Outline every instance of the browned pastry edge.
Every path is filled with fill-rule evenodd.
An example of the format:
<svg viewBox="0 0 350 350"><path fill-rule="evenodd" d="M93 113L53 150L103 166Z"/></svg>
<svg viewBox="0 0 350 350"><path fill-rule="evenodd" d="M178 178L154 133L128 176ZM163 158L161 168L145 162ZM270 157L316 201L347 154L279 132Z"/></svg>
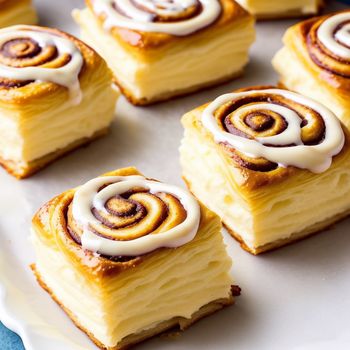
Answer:
<svg viewBox="0 0 350 350"><path fill-rule="evenodd" d="M82 138L71 143L65 147L39 158L32 161L24 168L19 167L16 162L10 160L6 160L0 157L0 164L8 173L12 175L18 179L23 179L28 177L36 173L41 170L48 165L58 159L79 148L88 144L96 139L105 135L108 133L109 128L105 128L95 132L91 137Z"/></svg>
<svg viewBox="0 0 350 350"><path fill-rule="evenodd" d="M312 14L313 13L304 13L300 10L293 10L287 11L283 13L278 14L274 13L270 13L259 15L254 15L255 18L260 21L277 20L293 19L302 18L309 18L321 14L325 7L325 2L322 0L319 4L316 12Z"/></svg>
<svg viewBox="0 0 350 350"><path fill-rule="evenodd" d="M310 237L314 235L325 231L331 228L338 222L345 219L350 216L350 209L344 212L308 227L308 228L302 231L294 233L288 238L282 239L266 244L255 249L252 249L246 245L240 235L235 232L223 221L222 222L229 234L239 242L242 248L253 255L257 255L271 251L281 247L289 245L296 242Z"/></svg>
<svg viewBox="0 0 350 350"><path fill-rule="evenodd" d="M170 330L178 331L182 331L201 319L214 313L227 306L233 305L235 301L234 296L235 289L232 287L232 295L226 299L222 298L211 302L209 304L205 305L192 315L192 319L188 319L181 317L176 317L161 323L155 327L138 333L129 335L120 341L117 346L109 347L105 347L100 341L95 338L93 334L86 329L81 325L72 311L71 311L62 304L50 288L45 283L36 268L35 264L32 264L31 267L39 284L51 297L58 305L69 317L77 327L87 335L97 346L103 350L125 350L136 344Z"/></svg>
<svg viewBox="0 0 350 350"><path fill-rule="evenodd" d="M120 90L122 94L126 97L128 101L134 105L139 106L145 106L167 101L195 93L199 91L215 87L232 80L240 77L243 75L244 69L242 69L228 76L202 84L197 85L181 90L174 91L169 93L165 93L157 96L149 100L144 98L139 99L134 96L131 91L122 86L122 85L114 75L113 79L114 83Z"/></svg>

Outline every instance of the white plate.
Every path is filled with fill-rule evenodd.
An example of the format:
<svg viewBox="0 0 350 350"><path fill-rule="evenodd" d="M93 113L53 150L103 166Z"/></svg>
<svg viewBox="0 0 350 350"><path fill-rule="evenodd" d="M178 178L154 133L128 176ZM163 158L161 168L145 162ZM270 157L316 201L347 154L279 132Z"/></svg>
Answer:
<svg viewBox="0 0 350 350"><path fill-rule="evenodd" d="M270 65L270 59L281 45L281 36L292 21L261 22L258 26L258 37L252 53L252 60L243 79L195 95L147 108L136 108L129 105L123 98L120 102L118 116L109 135L87 147L77 151L28 180L17 181L0 170L0 320L7 326L20 334L27 350L78 350L97 349L82 332L76 329L68 318L38 286L28 265L34 261L32 248L28 238L31 217L39 206L58 193L109 170L134 164L147 175L176 184L181 184L178 156L178 146L183 132L179 121L182 114L196 106L234 88L250 85L274 83L277 79ZM228 248L234 260L233 274L243 293L236 305L199 322L176 340L154 339L139 347L143 349L165 349L172 350L191 349L282 350L350 350L350 253L350 221L346 220L327 232L288 247L259 257L254 257L241 250L236 242L226 236ZM75 6L83 7L83 1L62 0L58 1L38 0L37 4L42 18L42 24L62 28L73 33L77 30L70 17L70 10Z"/></svg>

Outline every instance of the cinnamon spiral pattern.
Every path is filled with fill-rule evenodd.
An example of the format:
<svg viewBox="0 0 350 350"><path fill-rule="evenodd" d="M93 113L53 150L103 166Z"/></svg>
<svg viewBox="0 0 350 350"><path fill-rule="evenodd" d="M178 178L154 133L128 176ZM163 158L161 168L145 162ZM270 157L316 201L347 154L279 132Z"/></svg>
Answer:
<svg viewBox="0 0 350 350"><path fill-rule="evenodd" d="M308 49L312 60L319 66L331 72L332 73L343 77L350 78L350 11L346 11L318 21L313 24L309 31L307 39Z"/></svg>
<svg viewBox="0 0 350 350"><path fill-rule="evenodd" d="M21 87L32 82L52 82L66 87L69 91L72 99L75 103L79 103L81 99L81 94L79 80L78 76L83 65L83 58L78 48L72 41L39 27L29 26L15 26L6 28L0 30L0 86L7 88Z"/></svg>
<svg viewBox="0 0 350 350"><path fill-rule="evenodd" d="M136 175L132 176L109 176L93 179L78 189L68 210L68 229L73 239L87 250L108 256L138 256L162 247L178 247L188 242L194 238L198 229L200 217L200 209L196 200L186 191L177 187L145 179L141 176Z"/></svg>
<svg viewBox="0 0 350 350"><path fill-rule="evenodd" d="M270 171L280 167L292 166L309 170L316 173L322 172L328 169L332 162L332 157L340 152L344 144L344 135L340 123L334 114L325 107L315 101L298 94L289 91L277 89L266 89L232 93L220 96L205 109L202 116L202 124L213 136L216 142L221 143L233 150L232 157L239 165L255 171Z"/></svg>
<svg viewBox="0 0 350 350"><path fill-rule="evenodd" d="M93 9L96 14L105 16L104 26L108 30L114 27L118 27L125 28L147 32L154 32L165 33L180 36L185 36L204 28L214 22L218 17L221 12L221 5L219 0L91 0Z"/></svg>

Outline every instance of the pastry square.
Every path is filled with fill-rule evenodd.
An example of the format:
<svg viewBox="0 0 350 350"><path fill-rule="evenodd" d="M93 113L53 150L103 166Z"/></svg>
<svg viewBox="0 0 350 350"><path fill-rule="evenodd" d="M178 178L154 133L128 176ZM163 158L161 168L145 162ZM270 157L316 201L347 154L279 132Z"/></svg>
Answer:
<svg viewBox="0 0 350 350"><path fill-rule="evenodd" d="M183 330L199 319L233 303L235 295L239 295L239 287L232 288L232 278L230 274L231 260L227 254L221 234L221 223L219 217L203 206L186 190L145 178L134 168L123 168L94 179L75 189L64 192L42 207L33 218L33 238L37 259L33 269L40 284L66 312L77 326L81 329L101 348L111 350L123 349L167 330L175 328Z"/></svg>
<svg viewBox="0 0 350 350"><path fill-rule="evenodd" d="M21 25L0 29L0 162L10 173L18 178L27 177L66 153L106 133L114 115L115 104L118 94L112 86L112 74L104 61L95 51L79 40L58 30L41 27Z"/></svg>
<svg viewBox="0 0 350 350"><path fill-rule="evenodd" d="M320 12L320 11L324 5L324 0L290 0L286 1L276 0L237 0L238 3L252 14L259 19L276 19L297 17L314 15Z"/></svg>
<svg viewBox="0 0 350 350"><path fill-rule="evenodd" d="M160 2L152 0L146 1L88 0L86 9L81 11L75 10L73 16L81 28L83 39L98 51L106 60L114 74L116 82L127 98L136 105L144 105L196 91L241 75L248 60L248 51L255 38L254 19L233 0L199 0Z"/></svg>
<svg viewBox="0 0 350 350"><path fill-rule="evenodd" d="M280 76L280 83L287 88L305 95L322 102L338 116L346 127L350 129L350 39L348 34L350 17L350 10L310 19L297 24L288 29L284 36L284 47L275 55L272 64Z"/></svg>
<svg viewBox="0 0 350 350"><path fill-rule="evenodd" d="M350 154L348 133L343 131L339 121L332 112L319 103L296 93L271 87L256 87L220 96L214 102L199 107L184 115L182 121L185 131L180 151L183 176L193 194L203 203L219 215L231 235L241 243L242 247L253 254L258 254L295 241L322 230L350 214Z"/></svg>
<svg viewBox="0 0 350 350"><path fill-rule="evenodd" d="M36 24L38 20L37 15L31 0L0 0L0 26L1 28L17 24Z"/></svg>

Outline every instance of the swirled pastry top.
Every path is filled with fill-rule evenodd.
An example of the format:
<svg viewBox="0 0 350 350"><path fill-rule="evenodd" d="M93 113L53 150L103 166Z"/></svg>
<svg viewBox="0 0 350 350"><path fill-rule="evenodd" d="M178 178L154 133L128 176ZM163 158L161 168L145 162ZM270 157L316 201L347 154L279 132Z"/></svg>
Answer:
<svg viewBox="0 0 350 350"><path fill-rule="evenodd" d="M19 25L5 28L0 30L0 99L8 100L12 99L19 100L45 93L52 92L60 88L64 88L70 93L70 97L75 103L79 103L81 98L80 77L84 69L88 66L96 64L100 59L94 51L77 39L65 33L58 30L43 27Z"/></svg>
<svg viewBox="0 0 350 350"><path fill-rule="evenodd" d="M236 20L249 16L249 14L233 0L175 0L175 1L163 0L86 0L87 4L90 9L99 19L105 30L109 31L133 46L148 47L155 47L166 43L170 40L191 35L210 27L211 28L224 25Z"/></svg>
<svg viewBox="0 0 350 350"><path fill-rule="evenodd" d="M107 256L137 256L148 253L162 247L174 248L182 245L192 240L196 235L200 220L200 208L195 198L186 190L173 186L147 179L139 175L132 175L128 176L105 176L94 179L78 188L68 209L67 222L68 231L73 239L85 249Z"/></svg>
<svg viewBox="0 0 350 350"><path fill-rule="evenodd" d="M286 36L286 40L295 47L297 54L305 55L306 62L310 61L309 66L311 69L316 68L320 78L325 79L335 87L350 90L350 11L348 10L329 15L310 19L300 23L291 28L289 32ZM291 34L295 33L301 38L292 39ZM298 45L302 45L301 49Z"/></svg>
<svg viewBox="0 0 350 350"><path fill-rule="evenodd" d="M331 166L333 156L337 155L342 149L346 140L340 123L334 114L322 104L301 95L285 90L270 88L266 89L242 91L226 94L219 97L207 106L202 113L201 120L204 127L212 136L216 142L229 149L235 162L248 169L261 172L268 172L280 167L294 167L309 170L316 173L323 172Z"/></svg>

